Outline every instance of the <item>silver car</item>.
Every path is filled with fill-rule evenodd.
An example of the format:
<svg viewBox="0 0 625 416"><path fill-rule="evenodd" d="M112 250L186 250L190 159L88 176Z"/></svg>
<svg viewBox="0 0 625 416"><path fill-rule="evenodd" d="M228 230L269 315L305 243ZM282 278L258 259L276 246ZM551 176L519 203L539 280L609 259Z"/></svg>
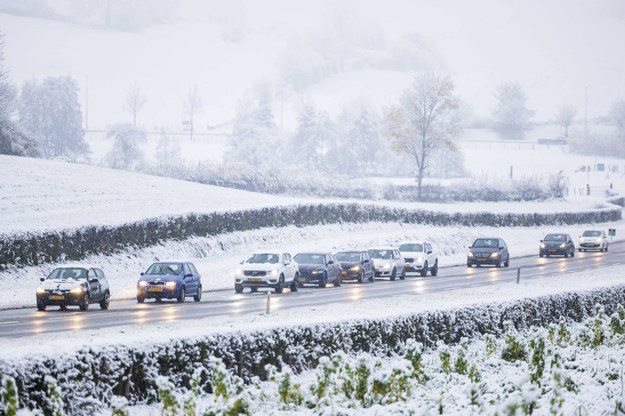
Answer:
<svg viewBox="0 0 625 416"><path fill-rule="evenodd" d="M585 230L579 238L579 247L578 249L580 252L589 250L608 251L609 244L606 233L601 230Z"/></svg>
<svg viewBox="0 0 625 416"><path fill-rule="evenodd" d="M375 274L375 278L388 277L392 282L399 276L400 279L405 279L405 262L400 252L397 248L389 247L379 247L377 248L373 248L368 250L370 256L373 261Z"/></svg>

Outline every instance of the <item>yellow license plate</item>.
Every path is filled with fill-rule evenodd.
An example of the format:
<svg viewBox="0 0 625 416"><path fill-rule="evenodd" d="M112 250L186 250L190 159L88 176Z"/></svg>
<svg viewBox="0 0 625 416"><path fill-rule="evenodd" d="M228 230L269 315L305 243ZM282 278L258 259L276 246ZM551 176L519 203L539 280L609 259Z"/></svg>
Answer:
<svg viewBox="0 0 625 416"><path fill-rule="evenodd" d="M50 299L53 300L64 300L64 296L62 295L50 295Z"/></svg>
<svg viewBox="0 0 625 416"><path fill-rule="evenodd" d="M262 279L257 277L250 277L248 280L252 282L258 282L262 281Z"/></svg>
<svg viewBox="0 0 625 416"><path fill-rule="evenodd" d="M342 271L341 274L342 276L346 276L347 274L347 272L346 271Z"/></svg>
<svg viewBox="0 0 625 416"><path fill-rule="evenodd" d="M152 292L162 292L163 290L163 288L161 287L152 287L147 289L149 290L147 291Z"/></svg>

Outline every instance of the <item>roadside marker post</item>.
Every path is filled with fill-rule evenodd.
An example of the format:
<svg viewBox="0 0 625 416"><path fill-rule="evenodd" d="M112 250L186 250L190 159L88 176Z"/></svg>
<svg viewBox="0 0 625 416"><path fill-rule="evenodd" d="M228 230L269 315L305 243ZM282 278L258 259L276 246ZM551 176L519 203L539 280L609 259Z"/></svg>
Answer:
<svg viewBox="0 0 625 416"><path fill-rule="evenodd" d="M517 276L516 283L518 284L520 283L520 279L521 269L519 266L517 269Z"/></svg>
<svg viewBox="0 0 625 416"><path fill-rule="evenodd" d="M266 315L268 315L270 314L271 304L271 292L269 291L267 292L266 305Z"/></svg>

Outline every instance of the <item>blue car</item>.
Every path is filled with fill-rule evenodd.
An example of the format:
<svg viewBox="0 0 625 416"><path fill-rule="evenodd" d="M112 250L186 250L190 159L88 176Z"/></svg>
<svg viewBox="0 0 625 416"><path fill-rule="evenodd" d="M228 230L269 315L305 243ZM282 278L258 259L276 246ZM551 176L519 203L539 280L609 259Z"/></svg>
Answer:
<svg viewBox="0 0 625 416"><path fill-rule="evenodd" d="M180 303L184 302L186 297L192 296L195 302L201 301L202 291L201 276L194 265L189 262L169 261L155 262L142 274L137 284L137 302L142 303L147 299L155 299L158 303L163 299L175 299Z"/></svg>

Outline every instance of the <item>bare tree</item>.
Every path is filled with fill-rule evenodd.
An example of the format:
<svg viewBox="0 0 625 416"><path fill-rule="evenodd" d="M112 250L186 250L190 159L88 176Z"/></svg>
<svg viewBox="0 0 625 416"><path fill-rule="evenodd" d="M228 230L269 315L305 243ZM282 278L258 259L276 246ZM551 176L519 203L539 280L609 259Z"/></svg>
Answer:
<svg viewBox="0 0 625 416"><path fill-rule="evenodd" d="M417 194L421 198L422 184L425 173L430 164L430 157L436 149L445 148L455 151L452 141L461 131L460 124L456 114L459 104L457 99L454 95L454 84L448 76L442 76L434 74L424 74L415 78L411 87L404 91L401 97L399 106L385 109L383 127L384 133L392 142L393 148L397 153L409 155L414 161L416 166Z"/></svg>
<svg viewBox="0 0 625 416"><path fill-rule="evenodd" d="M564 137L568 138L568 129L571 125L577 113L577 109L570 105L565 104L560 107L556 115L556 120L559 124L559 125L563 127L565 132Z"/></svg>
<svg viewBox="0 0 625 416"><path fill-rule="evenodd" d="M197 84L194 84L189 90L187 95L183 103L185 110L187 118L185 121L190 132L190 139L192 140L193 136L194 126L194 119L197 114L203 107L203 102L201 98L199 93Z"/></svg>
<svg viewBox="0 0 625 416"><path fill-rule="evenodd" d="M610 112L610 117L614 123L617 130L618 137L625 137L625 100L620 100L612 104Z"/></svg>
<svg viewBox="0 0 625 416"><path fill-rule="evenodd" d="M136 121L138 112L143 108L146 102L146 97L142 93L139 87L134 83L126 95L126 109L133 117L133 125L136 126Z"/></svg>

